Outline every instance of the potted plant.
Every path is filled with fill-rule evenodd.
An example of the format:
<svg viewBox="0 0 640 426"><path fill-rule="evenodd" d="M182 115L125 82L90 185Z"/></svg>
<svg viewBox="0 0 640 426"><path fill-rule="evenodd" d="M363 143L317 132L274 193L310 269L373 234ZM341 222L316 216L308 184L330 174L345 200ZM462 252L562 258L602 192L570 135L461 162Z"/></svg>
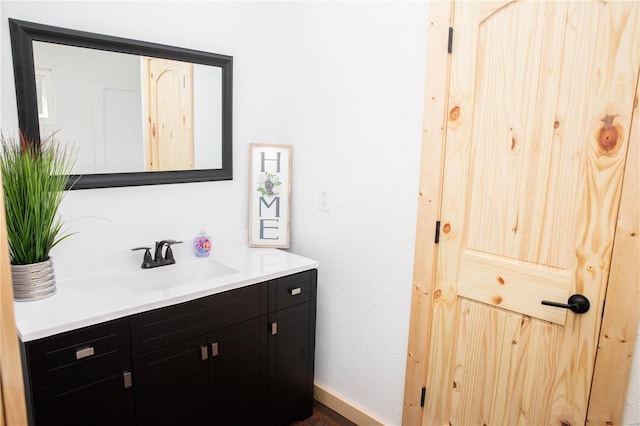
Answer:
<svg viewBox="0 0 640 426"><path fill-rule="evenodd" d="M39 144L29 143L21 133L19 141L12 137L0 135L1 149L0 162L7 228L14 294L14 300L37 300L54 294L56 290L52 262L49 255L51 249L70 234L63 233L63 223L57 212L63 198L75 157L69 150L58 145L52 135Z"/></svg>

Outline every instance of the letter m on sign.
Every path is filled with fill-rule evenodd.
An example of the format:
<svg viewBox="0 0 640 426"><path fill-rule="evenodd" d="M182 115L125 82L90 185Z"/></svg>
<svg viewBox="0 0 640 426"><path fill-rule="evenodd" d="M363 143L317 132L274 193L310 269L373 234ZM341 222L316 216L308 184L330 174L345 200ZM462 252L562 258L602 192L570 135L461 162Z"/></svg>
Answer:
<svg viewBox="0 0 640 426"><path fill-rule="evenodd" d="M275 202L275 213L274 217L280 218L280 197L274 197L274 199L269 203L266 201L264 197L260 197L259 208L259 217L265 217L265 215L263 215L263 209L262 211L263 205L264 205L266 209L271 209ZM268 210L266 211L270 211L272 210Z"/></svg>

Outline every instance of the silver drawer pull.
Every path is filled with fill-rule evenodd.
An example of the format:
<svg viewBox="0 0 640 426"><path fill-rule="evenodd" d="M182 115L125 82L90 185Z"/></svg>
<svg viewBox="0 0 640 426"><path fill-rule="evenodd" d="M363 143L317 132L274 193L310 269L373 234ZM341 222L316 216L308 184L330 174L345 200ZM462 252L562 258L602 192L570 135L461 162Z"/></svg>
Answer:
<svg viewBox="0 0 640 426"><path fill-rule="evenodd" d="M80 359L94 355L94 348L92 347L87 347L80 349L76 350L76 359Z"/></svg>
<svg viewBox="0 0 640 426"><path fill-rule="evenodd" d="M301 288L299 287L295 288L293 288L289 289L290 294L293 296L297 295L301 293Z"/></svg>
<svg viewBox="0 0 640 426"><path fill-rule="evenodd" d="M123 380L124 388L130 388L132 385L132 381L131 372L127 371L126 370L123 374Z"/></svg>
<svg viewBox="0 0 640 426"><path fill-rule="evenodd" d="M217 342L215 343L211 343L211 356L214 357L218 356L218 344Z"/></svg>
<svg viewBox="0 0 640 426"><path fill-rule="evenodd" d="M271 333L272 335L276 335L278 330L277 322L273 322L270 324L271 328Z"/></svg>
<svg viewBox="0 0 640 426"><path fill-rule="evenodd" d="M208 349L206 345L200 347L201 353L201 360L203 360L203 361L208 359Z"/></svg>

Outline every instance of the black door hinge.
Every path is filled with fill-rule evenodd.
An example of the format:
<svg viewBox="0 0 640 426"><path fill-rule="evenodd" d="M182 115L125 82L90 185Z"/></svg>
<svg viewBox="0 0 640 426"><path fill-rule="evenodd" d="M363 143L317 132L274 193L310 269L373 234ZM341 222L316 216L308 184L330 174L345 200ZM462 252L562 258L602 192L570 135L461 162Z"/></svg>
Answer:
<svg viewBox="0 0 640 426"><path fill-rule="evenodd" d="M424 407L426 394L426 387L422 387L421 394L421 396L420 407Z"/></svg>
<svg viewBox="0 0 640 426"><path fill-rule="evenodd" d="M435 234L435 244L437 244L439 243L440 227L440 221L436 221Z"/></svg>
<svg viewBox="0 0 640 426"><path fill-rule="evenodd" d="M448 45L447 49L448 53L452 53L453 34L453 28L451 27L449 27L448 38Z"/></svg>

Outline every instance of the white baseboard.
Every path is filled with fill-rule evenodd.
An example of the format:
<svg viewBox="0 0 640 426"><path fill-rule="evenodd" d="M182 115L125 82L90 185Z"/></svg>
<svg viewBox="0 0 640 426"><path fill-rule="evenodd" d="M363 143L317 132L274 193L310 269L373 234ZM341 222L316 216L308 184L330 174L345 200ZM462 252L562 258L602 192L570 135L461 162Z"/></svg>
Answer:
<svg viewBox="0 0 640 426"><path fill-rule="evenodd" d="M314 384L314 398L323 404L339 414L360 426L384 426L384 424L340 397L319 385Z"/></svg>

